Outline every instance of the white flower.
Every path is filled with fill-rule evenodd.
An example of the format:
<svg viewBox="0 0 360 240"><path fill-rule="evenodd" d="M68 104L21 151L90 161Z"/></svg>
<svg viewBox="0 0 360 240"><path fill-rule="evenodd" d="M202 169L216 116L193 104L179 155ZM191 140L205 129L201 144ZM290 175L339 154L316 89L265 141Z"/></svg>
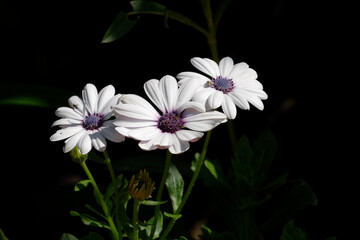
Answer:
<svg viewBox="0 0 360 240"><path fill-rule="evenodd" d="M72 96L68 101L71 108L67 107L61 107L57 109L55 113L60 119L54 122L52 126L58 126L62 128L50 137L50 141L57 141L65 139L65 145L63 149L65 153L70 151L77 146L81 154L87 154L93 147L99 151L105 151L106 147L106 139L115 142L120 142L125 140L125 137L117 132L113 124L113 120L109 120L113 115L113 110L110 108L117 103L121 95L119 94L115 95L115 90L113 86L109 85L102 89L99 93L93 84L87 84L82 92L82 99L77 96Z"/></svg>
<svg viewBox="0 0 360 240"><path fill-rule="evenodd" d="M203 132L209 131L222 122L226 121L226 116L222 113L215 111L206 112L203 104L196 102L191 102L190 100L195 92L197 83L196 81L188 81L179 88L176 79L168 74L159 80L153 79L148 81L144 84L144 88L147 95L160 111L160 113L146 100L139 96L131 94L122 96L120 103L114 107L115 117L114 124L119 127L115 128L122 134L133 139L140 140L139 145L143 150L168 149L171 153L176 154L182 153L189 149L189 142L194 142L198 140L203 136Z"/></svg>
<svg viewBox="0 0 360 240"><path fill-rule="evenodd" d="M208 105L211 109L215 109L221 106L223 111L229 119L234 119L237 113L236 106L242 109L250 109L250 103L260 110L263 110L264 106L261 100L267 99L267 95L263 90L263 85L257 80L257 73L246 64L247 63L242 62L234 65L233 60L229 57L222 58L219 64L210 59L196 57L191 59L192 65L207 75L206 76L193 72L182 72L176 76L180 79L179 83L180 85L192 79L197 79L198 83L200 86L199 90L194 96L193 100L205 103L207 107Z"/></svg>

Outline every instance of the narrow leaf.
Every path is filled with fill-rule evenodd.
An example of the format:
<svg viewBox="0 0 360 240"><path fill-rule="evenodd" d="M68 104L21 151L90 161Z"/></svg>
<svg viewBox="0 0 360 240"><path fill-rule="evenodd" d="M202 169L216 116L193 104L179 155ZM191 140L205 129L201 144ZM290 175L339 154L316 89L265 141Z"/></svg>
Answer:
<svg viewBox="0 0 360 240"><path fill-rule="evenodd" d="M106 224L102 222L99 221L93 217L87 214L80 214L74 211L70 211L70 215L72 216L76 216L80 217L81 220L83 224L90 226L94 226L104 228L102 227L110 229L110 227Z"/></svg>
<svg viewBox="0 0 360 240"><path fill-rule="evenodd" d="M141 201L140 204L142 205L151 206L155 206L163 204L167 202L168 201L157 201L147 200L143 200L145 201Z"/></svg>
<svg viewBox="0 0 360 240"><path fill-rule="evenodd" d="M83 181L79 181L75 186L74 189L75 191L79 191L84 188L88 186L89 182L90 183L92 182L89 180L81 180Z"/></svg>
<svg viewBox="0 0 360 240"><path fill-rule="evenodd" d="M165 212L164 211L164 215L167 217L172 218L176 220L182 217L182 215L180 214L173 214Z"/></svg>
<svg viewBox="0 0 360 240"><path fill-rule="evenodd" d="M163 215L160 210L158 217L156 225L156 229L155 230L153 239L155 239L159 237L163 227ZM148 236L150 236L151 232L152 229L150 228L148 229L146 229L147 235ZM154 218L153 217L147 222L152 225L153 225Z"/></svg>
<svg viewBox="0 0 360 240"><path fill-rule="evenodd" d="M170 197L173 208L173 212L177 212L176 211L180 204L182 199L184 187L184 182L182 177L180 173L174 164L171 163L169 170L169 172L165 183Z"/></svg>
<svg viewBox="0 0 360 240"><path fill-rule="evenodd" d="M205 160L204 163L205 167L207 168L214 178L218 180L219 178L217 170L214 164L208 160Z"/></svg>
<svg viewBox="0 0 360 240"><path fill-rule="evenodd" d="M120 38L126 34L134 27L137 22L137 20L129 20L128 17L127 13L123 11L121 11L117 16L106 32L102 40L102 43L109 43L114 41Z"/></svg>
<svg viewBox="0 0 360 240"><path fill-rule="evenodd" d="M8 239L3 232L1 228L0 229L0 240L8 240Z"/></svg>
<svg viewBox="0 0 360 240"><path fill-rule="evenodd" d="M289 222L285 225L285 226L282 233L281 240L307 240L307 236L305 232L303 232L300 228L296 227L293 220Z"/></svg>
<svg viewBox="0 0 360 240"><path fill-rule="evenodd" d="M156 12L164 12L166 11L166 7L156 2L148 1L131 1L130 4L132 5L134 13L135 12L149 12L147 13Z"/></svg>
<svg viewBox="0 0 360 240"><path fill-rule="evenodd" d="M60 240L78 240L78 238L73 235L69 233L65 233L61 236Z"/></svg>

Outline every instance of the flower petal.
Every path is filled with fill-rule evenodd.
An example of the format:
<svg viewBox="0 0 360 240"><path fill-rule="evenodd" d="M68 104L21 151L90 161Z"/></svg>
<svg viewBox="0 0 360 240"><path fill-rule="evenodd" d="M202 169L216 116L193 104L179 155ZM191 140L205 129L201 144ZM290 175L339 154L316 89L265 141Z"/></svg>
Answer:
<svg viewBox="0 0 360 240"><path fill-rule="evenodd" d="M62 118L69 118L78 120L82 121L83 120L83 116L76 112L72 109L68 107L60 107L55 111L55 115Z"/></svg>
<svg viewBox="0 0 360 240"><path fill-rule="evenodd" d="M238 63L234 65L232 70L229 74L228 76L231 80L232 79L236 77L242 73L249 68L248 64L247 64L243 62L239 63Z"/></svg>
<svg viewBox="0 0 360 240"><path fill-rule="evenodd" d="M104 108L108 105L109 101L114 97L115 93L115 88L111 85L109 85L105 87L99 92L97 107L98 109L97 108L98 113L102 113L104 112Z"/></svg>
<svg viewBox="0 0 360 240"><path fill-rule="evenodd" d="M179 113L183 113L184 109L185 110L191 109L196 111L194 112L205 112L206 110L204 104L197 102L187 102L185 103L178 108L177 110Z"/></svg>
<svg viewBox="0 0 360 240"><path fill-rule="evenodd" d="M64 153L67 153L73 149L78 143L80 139L86 132L86 130L84 129L69 138L65 141L65 144L63 148Z"/></svg>
<svg viewBox="0 0 360 240"><path fill-rule="evenodd" d="M68 102L71 108L77 113L82 116L83 114L83 106L84 108L83 100L77 96L73 96L69 98Z"/></svg>
<svg viewBox="0 0 360 240"><path fill-rule="evenodd" d="M159 114L146 108L138 106L139 105L129 104L119 104L113 107L116 116L118 117L125 116L131 118L143 120L152 120L156 121L159 117Z"/></svg>
<svg viewBox="0 0 360 240"><path fill-rule="evenodd" d="M201 74L193 72L182 72L178 74L177 77L180 81L177 83L181 86L183 83L184 82L190 79L196 79L198 81L199 85L203 85L204 84L208 81L209 81L209 78Z"/></svg>
<svg viewBox="0 0 360 240"><path fill-rule="evenodd" d="M255 95L245 91L238 91L247 101L260 110L263 110L264 108L263 102Z"/></svg>
<svg viewBox="0 0 360 240"><path fill-rule="evenodd" d="M173 154L179 154L184 152L188 150L190 146L190 145L187 141L183 141L179 139L176 135L172 135L172 144L169 148L169 151Z"/></svg>
<svg viewBox="0 0 360 240"><path fill-rule="evenodd" d="M121 94L117 94L108 101L103 108L99 113L104 115L104 120L108 120L110 118L114 115L113 108L119 101L122 95Z"/></svg>
<svg viewBox="0 0 360 240"><path fill-rule="evenodd" d="M153 140L154 143L152 143L161 147L168 147L172 145L172 139L173 141L172 135L174 134L165 132L164 133L158 134Z"/></svg>
<svg viewBox="0 0 360 240"><path fill-rule="evenodd" d="M82 154L86 154L90 152L92 147L91 140L91 139L89 135L89 131L87 131L80 139L78 143L79 152Z"/></svg>
<svg viewBox="0 0 360 240"><path fill-rule="evenodd" d="M177 108L183 104L190 101L190 100L194 95L197 90L198 92L199 86L198 81L195 79L189 79L189 80L185 82L181 85L179 89L179 93L177 101L176 108Z"/></svg>
<svg viewBox="0 0 360 240"><path fill-rule="evenodd" d="M226 115L217 111L211 111L209 112L208 112L197 114L192 115L185 118L183 118L184 122L184 127L186 127L192 130L197 131L205 132L210 130L217 126L217 125L221 123L226 122Z"/></svg>
<svg viewBox="0 0 360 240"><path fill-rule="evenodd" d="M241 94L241 92L239 92L233 91L235 92L230 92L229 95L232 99L233 101L236 105L237 106L242 109L247 110L251 107L250 106L248 102Z"/></svg>
<svg viewBox="0 0 360 240"><path fill-rule="evenodd" d="M205 104L206 102L206 101L213 92L218 91L213 88L204 88L195 93L192 99L194 101L199 102Z"/></svg>
<svg viewBox="0 0 360 240"><path fill-rule="evenodd" d="M92 84L87 84L82 92L82 97L86 107L90 114L92 114L97 112L98 94L97 88Z"/></svg>
<svg viewBox="0 0 360 240"><path fill-rule="evenodd" d="M65 139L72 136L76 134L82 130L83 130L82 126L78 125L74 126L71 126L60 129L50 137L50 141L57 141Z"/></svg>
<svg viewBox="0 0 360 240"><path fill-rule="evenodd" d="M149 127L145 127L139 128L131 129L130 128L128 133L129 137L136 139L136 140L147 141L152 139L158 135L161 134L161 130L159 129L155 126L151 126Z"/></svg>
<svg viewBox="0 0 360 240"><path fill-rule="evenodd" d="M142 141L138 143L140 144L138 144L140 148L147 151L154 150L158 148L158 146L154 145L152 140L148 140L150 141Z"/></svg>
<svg viewBox="0 0 360 240"><path fill-rule="evenodd" d="M113 121L114 125L121 127L127 127L132 128L137 127L141 127L156 126L157 124L157 119L151 120L137 119L121 115L118 115L116 119Z"/></svg>
<svg viewBox="0 0 360 240"><path fill-rule="evenodd" d="M81 125L83 121L69 118L62 118L57 120L51 125L51 127L58 126L64 126L77 125Z"/></svg>
<svg viewBox="0 0 360 240"><path fill-rule="evenodd" d="M203 58L204 60L210 64L215 71L215 76L217 77L221 75L220 72L219 66L214 60L207 58Z"/></svg>
<svg viewBox="0 0 360 240"><path fill-rule="evenodd" d="M178 131L177 130L176 134L179 139L183 141L195 142L199 140L204 134L205 133L190 130L182 129Z"/></svg>
<svg viewBox="0 0 360 240"><path fill-rule="evenodd" d="M171 112L175 110L178 97L178 86L177 82L175 78L169 75L167 75L160 79L159 86L160 91L162 94L163 98L163 102L167 112Z"/></svg>
<svg viewBox="0 0 360 240"><path fill-rule="evenodd" d="M155 79L152 79L145 82L144 87L145 92L150 99L162 113L166 111L165 108L164 101L163 101L161 92L159 86L159 80Z"/></svg>
<svg viewBox="0 0 360 240"><path fill-rule="evenodd" d="M234 64L233 59L229 57L224 57L226 58L221 59L219 63L220 75L223 77L228 77L230 74L233 68Z"/></svg>
<svg viewBox="0 0 360 240"><path fill-rule="evenodd" d="M99 130L102 135L107 139L113 142L119 143L125 140L125 137L119 133L119 132L115 130L115 126L112 121L105 121L103 124L103 125Z"/></svg>
<svg viewBox="0 0 360 240"><path fill-rule="evenodd" d="M208 75L213 78L216 78L217 76L217 72L212 65L207 61L201 58L197 57L191 59L191 62L194 67Z"/></svg>
<svg viewBox="0 0 360 240"><path fill-rule="evenodd" d="M106 140L102 134L98 131L93 131L93 132L89 134L89 135L91 139L92 145L97 151L104 152L106 150L106 146L107 146Z"/></svg>
<svg viewBox="0 0 360 240"><path fill-rule="evenodd" d="M217 91L213 91L213 93L211 93L206 102L212 109L216 109L216 108L220 107L223 101L224 96L223 92L219 91L215 90Z"/></svg>
<svg viewBox="0 0 360 240"><path fill-rule="evenodd" d="M234 103L230 97L228 95L224 94L224 100L222 104L222 109L225 115L230 119L234 119L236 116L237 112L236 107Z"/></svg>

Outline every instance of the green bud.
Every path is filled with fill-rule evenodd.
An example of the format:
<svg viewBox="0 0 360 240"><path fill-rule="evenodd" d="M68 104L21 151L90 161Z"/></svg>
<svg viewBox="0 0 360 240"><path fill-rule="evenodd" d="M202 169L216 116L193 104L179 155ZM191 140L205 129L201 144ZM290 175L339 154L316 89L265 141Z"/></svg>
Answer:
<svg viewBox="0 0 360 240"><path fill-rule="evenodd" d="M79 163L83 162L88 158L88 154L83 155L83 154L80 153L77 146L76 147L72 149L69 153L71 157L71 158L74 162Z"/></svg>

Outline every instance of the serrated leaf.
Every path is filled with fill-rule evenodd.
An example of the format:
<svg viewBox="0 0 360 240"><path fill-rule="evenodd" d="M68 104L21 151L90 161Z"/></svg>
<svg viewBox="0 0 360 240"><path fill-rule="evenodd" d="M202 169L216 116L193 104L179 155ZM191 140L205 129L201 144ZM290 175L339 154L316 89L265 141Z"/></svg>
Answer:
<svg viewBox="0 0 360 240"><path fill-rule="evenodd" d="M60 239L61 240L80 240L78 238L73 235L69 233L66 233L62 234L62 235Z"/></svg>
<svg viewBox="0 0 360 240"><path fill-rule="evenodd" d="M137 18L136 20L129 20L128 18L128 14L121 10L115 19L106 32L102 40L102 43L109 43L114 41L122 37L126 34L134 27L137 22Z"/></svg>
<svg viewBox="0 0 360 240"><path fill-rule="evenodd" d="M173 208L173 212L177 212L176 211L180 204L182 200L183 193L184 187L184 182L182 177L180 173L174 164L171 163L169 168L169 172L165 183L168 191Z"/></svg>
<svg viewBox="0 0 360 240"><path fill-rule="evenodd" d="M74 191L79 191L88 186L89 182L90 183L92 182L89 180L82 180L78 182L74 187Z"/></svg>
<svg viewBox="0 0 360 240"><path fill-rule="evenodd" d="M305 232L303 232L300 228L296 227L293 220L292 220L286 224L284 228L281 236L281 240L307 240L307 236Z"/></svg>

